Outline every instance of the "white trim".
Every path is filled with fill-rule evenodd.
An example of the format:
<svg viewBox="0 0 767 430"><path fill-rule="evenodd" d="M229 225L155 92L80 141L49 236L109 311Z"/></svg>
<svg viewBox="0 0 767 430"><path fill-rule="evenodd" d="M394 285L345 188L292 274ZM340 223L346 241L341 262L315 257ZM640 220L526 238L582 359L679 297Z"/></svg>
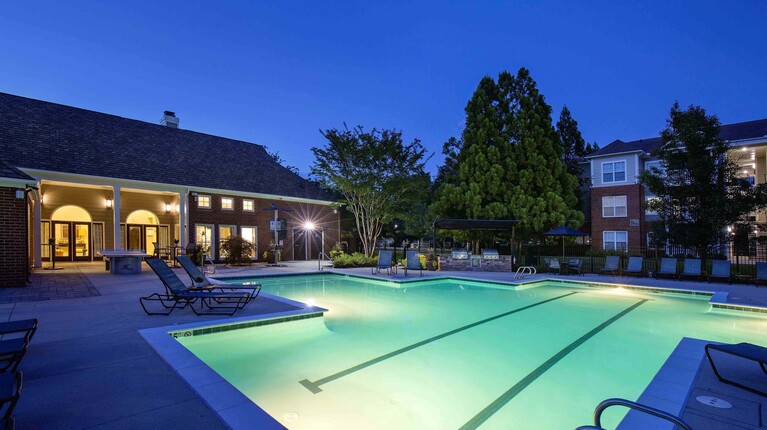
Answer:
<svg viewBox="0 0 767 430"><path fill-rule="evenodd" d="M588 159L594 159L604 157L608 157L620 155L636 153L641 154L647 154L647 153L641 150L631 150L629 151L624 151L620 152L603 154L595 155L588 155L583 158Z"/></svg>
<svg viewBox="0 0 767 430"><path fill-rule="evenodd" d="M26 185L35 183L36 181L34 179L30 180L26 180L11 178L0 178L0 187L17 188L23 189L26 188Z"/></svg>
<svg viewBox="0 0 767 430"><path fill-rule="evenodd" d="M634 183L639 183L639 177L638 179L639 173L639 154L636 154L635 157L635 178Z"/></svg>
<svg viewBox="0 0 767 430"><path fill-rule="evenodd" d="M627 183L627 162L626 158L621 160L602 162L601 161L600 180L600 184L606 184L610 185L619 184L623 184ZM604 181L604 164L614 164L616 163L624 163L624 180L620 181L615 181L615 180L608 182ZM613 165L613 180L615 177L615 169Z"/></svg>
<svg viewBox="0 0 767 430"><path fill-rule="evenodd" d="M134 188L175 193L182 192L197 192L224 195L232 195L262 199L326 205L331 205L337 203L333 201L327 201L314 199L259 193L253 193L234 190L230 190L169 184L135 180L68 173L20 167L16 167L37 180L52 180L84 184L110 186L118 185L124 188Z"/></svg>

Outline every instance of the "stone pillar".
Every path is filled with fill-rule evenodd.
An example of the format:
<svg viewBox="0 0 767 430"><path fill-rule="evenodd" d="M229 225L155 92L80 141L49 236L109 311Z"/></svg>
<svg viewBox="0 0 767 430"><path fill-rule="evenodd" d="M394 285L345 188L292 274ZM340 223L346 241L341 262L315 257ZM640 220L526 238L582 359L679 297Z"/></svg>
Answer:
<svg viewBox="0 0 767 430"><path fill-rule="evenodd" d="M187 196L186 192L180 192L179 195L179 244L183 249L188 242L187 235L188 237L187 220Z"/></svg>
<svg viewBox="0 0 767 430"><path fill-rule="evenodd" d="M41 208L42 200L40 192L40 184L37 184L38 190L34 191L33 196L33 248L34 260L33 267L38 268L42 267L42 258L41 254L42 249L41 226Z"/></svg>
<svg viewBox="0 0 767 430"><path fill-rule="evenodd" d="M114 234L114 249L122 249L123 247L121 243L120 215L120 186L113 186L113 212Z"/></svg>

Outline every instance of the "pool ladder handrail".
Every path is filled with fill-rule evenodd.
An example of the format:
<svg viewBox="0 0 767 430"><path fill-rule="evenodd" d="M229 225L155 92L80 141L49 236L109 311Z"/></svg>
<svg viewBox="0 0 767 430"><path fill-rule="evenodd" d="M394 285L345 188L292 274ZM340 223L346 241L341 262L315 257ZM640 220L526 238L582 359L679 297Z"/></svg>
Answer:
<svg viewBox="0 0 767 430"><path fill-rule="evenodd" d="M606 430L602 427L601 420L602 413L608 408L612 406L623 406L670 422L683 430L692 430L692 427L680 418L658 409L635 402L624 399L616 398L610 398L599 403L594 412L594 426L580 426L575 430Z"/></svg>
<svg viewBox="0 0 767 430"><path fill-rule="evenodd" d="M526 276L531 276L537 274L537 269L533 266L520 266L517 270L514 276L514 279L520 279L525 277Z"/></svg>
<svg viewBox="0 0 767 430"><path fill-rule="evenodd" d="M321 263L324 261L323 257L328 260L332 262L332 259L325 253L321 251L318 255L318 270L323 272L324 268Z"/></svg>

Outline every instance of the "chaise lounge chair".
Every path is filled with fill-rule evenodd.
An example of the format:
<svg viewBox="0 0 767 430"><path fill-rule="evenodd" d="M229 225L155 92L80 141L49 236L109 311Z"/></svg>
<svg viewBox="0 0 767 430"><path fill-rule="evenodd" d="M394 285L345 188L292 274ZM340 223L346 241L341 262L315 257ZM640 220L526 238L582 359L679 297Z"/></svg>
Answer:
<svg viewBox="0 0 767 430"><path fill-rule="evenodd" d="M683 272L681 276L686 278L690 277L693 278L700 279L702 275L701 268L701 259L687 259L687 257L684 261L684 265Z"/></svg>
<svg viewBox="0 0 767 430"><path fill-rule="evenodd" d="M755 266L755 284L758 285L759 281L767 282L767 262L757 262Z"/></svg>
<svg viewBox="0 0 767 430"><path fill-rule="evenodd" d="M620 256L607 256L605 260L605 265L601 272L603 274L613 274L618 273L620 264Z"/></svg>
<svg viewBox="0 0 767 430"><path fill-rule="evenodd" d="M667 276L676 277L677 273L677 258L662 258L660 270L655 274L656 277L663 276Z"/></svg>
<svg viewBox="0 0 767 430"><path fill-rule="evenodd" d="M21 371L9 373L0 375L0 394L0 409L3 414L2 418L3 428L7 430L13 430L15 427L15 421L11 416L20 397L23 383L23 375Z"/></svg>
<svg viewBox="0 0 767 430"><path fill-rule="evenodd" d="M22 320L0 323L0 335L4 336L0 343L0 372L4 372L8 371L15 372L28 349L29 344L37 329L38 323L37 319Z"/></svg>
<svg viewBox="0 0 767 430"><path fill-rule="evenodd" d="M709 279L721 279L726 280L729 284L731 281L731 262L724 260L712 260L712 270Z"/></svg>
<svg viewBox="0 0 767 430"><path fill-rule="evenodd" d="M387 275L391 275L392 271L393 263L393 251L389 250L380 250L378 256L378 262L376 266L372 267L372 274L380 273L381 269L386 269Z"/></svg>
<svg viewBox="0 0 767 430"><path fill-rule="evenodd" d="M407 251L406 256L406 264L404 268L404 273L407 277L407 270L419 270L421 277L423 269L421 268L420 254L418 251Z"/></svg>
<svg viewBox="0 0 767 430"><path fill-rule="evenodd" d="M767 375L767 369L764 364L767 364L767 348L748 343L741 343L737 344L707 344L705 347L705 352L712 369L719 380L724 383L735 386L762 396L767 397L767 393L756 388L745 385L723 377L716 366L711 353L713 351L717 351L721 353L738 357L758 363L762 371Z"/></svg>
<svg viewBox="0 0 767 430"><path fill-rule="evenodd" d="M253 300L259 295L261 288L261 284L238 285L220 284L215 284L206 277L188 256L179 256L175 258L189 276L193 283L193 286L186 287L189 291L207 291L213 289L218 289L222 291L227 291L246 290L244 291L254 290ZM194 285L195 281L200 285ZM202 282L197 281L202 278Z"/></svg>
<svg viewBox="0 0 767 430"><path fill-rule="evenodd" d="M643 257L629 257L628 263L628 267L621 273L638 276L642 276L644 274L643 267Z"/></svg>
<svg viewBox="0 0 767 430"><path fill-rule="evenodd" d="M562 270L562 268L557 258L553 258L550 260L549 269L550 273L557 273L561 274Z"/></svg>
<svg viewBox="0 0 767 430"><path fill-rule="evenodd" d="M155 293L145 297L140 297L140 303L145 312L149 315L169 315L174 309L184 309L188 304L196 315L232 315L238 310L242 309L256 297L256 287L248 292L223 292L217 291L213 288L209 288L203 291L190 291L163 260L155 258L147 258L146 261L163 283L166 290L165 294ZM149 311L145 305L149 302L159 302L166 311ZM194 307L195 303L199 304L199 310Z"/></svg>

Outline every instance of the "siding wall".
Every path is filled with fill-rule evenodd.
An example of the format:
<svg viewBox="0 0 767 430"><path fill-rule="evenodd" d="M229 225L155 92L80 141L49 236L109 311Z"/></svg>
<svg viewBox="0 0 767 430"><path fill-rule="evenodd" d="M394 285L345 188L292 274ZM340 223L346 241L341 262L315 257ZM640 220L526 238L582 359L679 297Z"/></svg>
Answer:
<svg viewBox="0 0 767 430"><path fill-rule="evenodd" d="M624 154L616 156L609 156L597 158L591 160L593 173L592 182L592 187L615 186L633 184L637 183L637 158L636 154ZM602 184L602 162L626 161L626 181L619 183L612 183Z"/></svg>

